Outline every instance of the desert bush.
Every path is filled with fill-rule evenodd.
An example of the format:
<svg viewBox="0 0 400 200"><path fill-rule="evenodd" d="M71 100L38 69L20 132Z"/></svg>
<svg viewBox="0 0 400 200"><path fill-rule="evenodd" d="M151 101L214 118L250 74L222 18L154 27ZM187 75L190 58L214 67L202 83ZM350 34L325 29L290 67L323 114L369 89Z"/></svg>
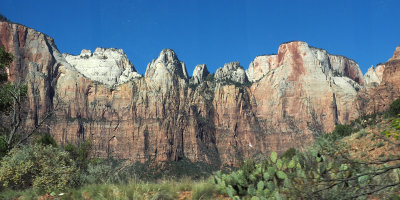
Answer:
<svg viewBox="0 0 400 200"><path fill-rule="evenodd" d="M136 172L131 170L130 170L129 166L124 166L124 161L112 159L99 159L91 160L87 167L86 171L81 173L79 181L83 184L117 184L128 183L136 178Z"/></svg>
<svg viewBox="0 0 400 200"><path fill-rule="evenodd" d="M77 170L74 162L70 157L68 153L58 148L53 147L51 146L34 145L30 146L25 146L13 149L0 161L0 182L3 187L15 189L25 189L31 187L47 192L55 190L61 190L74 184Z"/></svg>
<svg viewBox="0 0 400 200"><path fill-rule="evenodd" d="M68 152L72 158L74 160L75 160L77 167L82 171L86 171L89 163L90 163L90 150L92 145L90 140L85 140L76 146L72 144L68 144L64 146L64 150Z"/></svg>
<svg viewBox="0 0 400 200"><path fill-rule="evenodd" d="M41 144L42 145L50 145L54 147L57 147L57 144L53 137L48 133L43 134L38 140L37 143Z"/></svg>
<svg viewBox="0 0 400 200"><path fill-rule="evenodd" d="M387 111L387 113L391 116L398 116L396 115L400 114L400 98L396 100L392 102L392 103Z"/></svg>
<svg viewBox="0 0 400 200"><path fill-rule="evenodd" d="M4 137L2 136L0 136L0 159L6 155L8 149L7 146L7 142L6 142Z"/></svg>
<svg viewBox="0 0 400 200"><path fill-rule="evenodd" d="M290 148L282 154L281 158L285 158L290 159L294 156L296 155L296 149L292 147Z"/></svg>
<svg viewBox="0 0 400 200"><path fill-rule="evenodd" d="M334 130L330 133L330 138L334 140L335 140L351 135L353 132L352 126L350 125L345 125L340 124L336 125Z"/></svg>

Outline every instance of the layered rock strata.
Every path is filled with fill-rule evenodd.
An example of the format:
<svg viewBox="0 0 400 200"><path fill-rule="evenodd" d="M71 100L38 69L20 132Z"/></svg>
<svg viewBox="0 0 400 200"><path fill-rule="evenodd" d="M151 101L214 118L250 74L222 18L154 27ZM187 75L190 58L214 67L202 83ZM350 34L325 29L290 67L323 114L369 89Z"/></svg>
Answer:
<svg viewBox="0 0 400 200"><path fill-rule="evenodd" d="M204 65L197 66L190 80L185 65L171 49L162 50L158 57L149 64L144 77L139 76L122 50L98 48L94 53L86 50L77 56L61 55L50 37L21 25L0 22L0 41L16 58L10 67L10 80L25 80L29 87L29 100L26 118L36 123L44 113L51 111L57 115L45 127L56 139L59 144L78 143L89 138L93 145L92 152L94 156L124 158L142 162L150 159L158 161L172 161L187 158L192 161L200 161L220 165L224 164L233 165L244 158L260 156L271 151L282 152L291 147L300 147L312 141L315 135L332 130L339 123L347 123L361 114L354 105L358 100L360 91L367 91L365 85L373 81L365 80L358 65L353 61L345 57L332 55L323 50L311 47L306 42L291 42L280 45L277 55L257 56L246 71L237 62L227 63L212 76ZM381 105L381 99L394 98L397 90L393 86L400 78L397 74L397 55L386 64L381 80L375 69L375 74L381 82L376 88L375 94L381 94L387 85L391 85L390 93L370 102Z"/></svg>

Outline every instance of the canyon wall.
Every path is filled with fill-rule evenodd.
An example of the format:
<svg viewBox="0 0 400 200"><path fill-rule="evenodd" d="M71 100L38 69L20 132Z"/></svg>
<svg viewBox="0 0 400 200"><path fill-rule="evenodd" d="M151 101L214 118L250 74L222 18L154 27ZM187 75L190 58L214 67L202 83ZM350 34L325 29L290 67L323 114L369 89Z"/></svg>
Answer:
<svg viewBox="0 0 400 200"><path fill-rule="evenodd" d="M192 161L199 161L219 165L233 165L244 158L256 157L271 151L283 152L291 147L301 147L311 142L316 135L333 130L337 123L346 123L360 116L360 109L367 107L374 111L382 109L398 94L398 85L394 86L400 78L397 74L398 53L379 70L372 68L368 78L364 78L357 63L343 56L331 55L324 50L312 47L305 42L295 41L280 45L276 55L257 56L246 71L238 62L227 63L213 74L208 71L206 65L197 65L193 73L193 77L189 77L185 65L171 49L164 49L148 66L144 76L137 73L134 67L122 50L98 48L93 52L84 49L79 55L60 54L52 38L24 26L6 22L0 22L0 42L15 58L10 67L10 81L23 79L29 88L26 118L31 123L37 123L45 112L54 112L55 115L42 130L50 132L61 146L70 143L75 144L87 139L91 140L93 145L92 152L94 156L123 158L142 162L151 159L157 161L174 161L186 158ZM364 98L370 98L370 102L360 101Z"/></svg>

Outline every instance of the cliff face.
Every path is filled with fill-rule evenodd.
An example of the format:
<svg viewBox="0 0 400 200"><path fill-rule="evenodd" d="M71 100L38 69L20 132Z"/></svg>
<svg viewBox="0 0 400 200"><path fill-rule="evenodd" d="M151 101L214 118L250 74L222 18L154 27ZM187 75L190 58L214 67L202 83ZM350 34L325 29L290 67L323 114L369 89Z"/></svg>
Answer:
<svg viewBox="0 0 400 200"><path fill-rule="evenodd" d="M326 51L309 47L305 42L293 42L280 45L275 61L271 66L279 66L269 71L265 72L263 78L253 84L250 88L253 95L256 107L253 110L260 124L269 135L280 135L272 141L267 146L279 152L291 146L301 146L302 143L311 141L314 134L320 133L324 131L331 131L337 123L345 123L358 115L357 111L352 108L351 105L358 90L363 84L362 74L357 64L348 59L341 57L329 55Z"/></svg>
<svg viewBox="0 0 400 200"><path fill-rule="evenodd" d="M367 72L364 76L365 82L368 87L376 87L382 82L384 69L385 69L385 65L384 64L380 64L375 67L375 69L372 65L368 70Z"/></svg>
<svg viewBox="0 0 400 200"><path fill-rule="evenodd" d="M28 101L25 109L26 115L26 122L30 125L37 124L43 114L52 110L53 108L53 102L58 74L58 70L61 65L67 64L58 51L53 39L44 34L24 26L5 22L0 22L0 45L4 46L7 51L13 54L14 59L8 71L8 77L10 81L25 82L28 86Z"/></svg>
<svg viewBox="0 0 400 200"><path fill-rule="evenodd" d="M61 145L69 143L76 143L89 138L93 144L93 155L101 157L109 156L140 161L151 159L158 161L179 160L185 157L193 161L200 161L216 164L235 164L239 159L257 156L270 151L282 152L291 147L299 147L311 141L315 135L325 131L331 131L337 123L346 123L360 115L354 104L358 98L357 94L367 84L358 66L354 61L341 56L330 55L326 51L308 46L305 42L293 42L282 44L279 48L277 55L259 56L250 64L249 69L245 71L238 62L229 63L218 69L215 75L210 75L205 65L198 65L190 80L184 63L180 61L174 51L169 49L162 50L159 56L149 64L143 77L138 74L122 50L99 48L93 53L85 49L78 57L59 53L52 39L41 33L23 26L0 22L0 41L16 58L10 68L10 80L15 80L19 77L27 81L29 88L29 103L27 119L36 122L46 111L54 111L56 115L48 125L48 130ZM385 64L382 82L377 89L400 79L390 67L397 59Z"/></svg>
<svg viewBox="0 0 400 200"><path fill-rule="evenodd" d="M380 112L385 110L389 108L390 104L395 100L400 97L400 46L398 46L395 51L392 57L386 62L378 66L382 68L378 71L378 67L376 69L378 77L379 79L379 71L383 71L381 76L381 80L379 84L375 84L375 87L368 87L362 90L357 96L357 100L355 103L356 107L362 108L363 114L370 114L376 112Z"/></svg>

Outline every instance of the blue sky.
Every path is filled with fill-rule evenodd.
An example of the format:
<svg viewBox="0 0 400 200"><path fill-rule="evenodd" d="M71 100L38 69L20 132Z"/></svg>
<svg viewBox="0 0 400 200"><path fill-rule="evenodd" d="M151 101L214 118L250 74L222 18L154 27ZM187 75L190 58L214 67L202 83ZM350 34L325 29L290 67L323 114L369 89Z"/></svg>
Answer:
<svg viewBox="0 0 400 200"><path fill-rule="evenodd" d="M90 1L80 0L57 1L53 0L2 0L0 12L11 20L45 33L53 37L60 51L78 55L83 48L93 50L97 47L111 47L123 49L140 74L144 74L147 64L157 57L160 51L165 48L174 49L180 60L187 64L188 71L191 75L195 65L205 63L211 72L215 72L217 68L228 62L237 61L246 69L251 61L258 55L276 53L280 44L287 41L297 40L306 41L309 45L325 49L330 53L343 55L358 62L364 74L370 66L385 61L391 57L396 46L400 45L400 0L300 0L264 1L250 0L246 1L224 0L97 0Z"/></svg>

